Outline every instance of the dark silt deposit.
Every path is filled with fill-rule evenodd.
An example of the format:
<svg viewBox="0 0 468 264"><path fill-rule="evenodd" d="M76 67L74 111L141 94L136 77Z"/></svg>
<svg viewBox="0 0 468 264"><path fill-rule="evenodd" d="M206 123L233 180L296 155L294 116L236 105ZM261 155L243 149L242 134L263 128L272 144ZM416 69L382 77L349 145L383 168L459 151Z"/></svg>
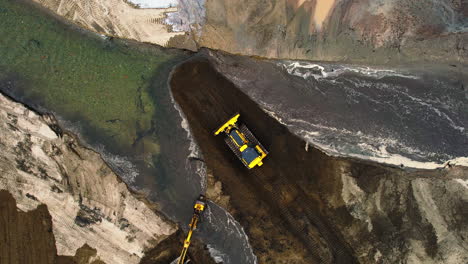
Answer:
<svg viewBox="0 0 468 264"><path fill-rule="evenodd" d="M468 260L466 239L468 234L466 222L467 197L463 183L468 177L466 168L455 166L447 169L429 170L405 170L356 159L332 157L307 144L272 117L262 111L260 107L215 69L208 59L198 56L180 65L175 69L170 83L174 97L187 118L191 131L201 150L209 172L223 184L223 194L230 196L229 211L243 226L259 263L376 263L397 261L439 263L450 261L462 264ZM270 152L262 167L248 171L229 150L221 137L215 137L212 131L236 112L240 113L242 119ZM241 263L231 259L232 263Z"/></svg>

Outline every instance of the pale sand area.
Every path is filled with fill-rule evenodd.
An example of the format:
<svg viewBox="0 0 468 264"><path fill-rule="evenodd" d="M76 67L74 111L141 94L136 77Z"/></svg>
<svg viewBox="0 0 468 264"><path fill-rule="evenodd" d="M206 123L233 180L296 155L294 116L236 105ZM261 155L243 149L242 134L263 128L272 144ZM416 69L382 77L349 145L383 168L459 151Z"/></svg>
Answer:
<svg viewBox="0 0 468 264"><path fill-rule="evenodd" d="M135 40L143 42L148 42L160 45L165 46L170 38L176 35L181 35L185 32L169 32L168 27L164 22L166 12L176 12L178 8L150 9L137 9L131 6L123 0L32 0L46 7L76 24L102 34Z"/></svg>
<svg viewBox="0 0 468 264"><path fill-rule="evenodd" d="M327 17L335 2L335 0L315 0L316 3L313 16L313 20L319 30L321 28L324 21ZM296 3L298 7L302 6L305 2L311 2L311 0L300 0Z"/></svg>
<svg viewBox="0 0 468 264"><path fill-rule="evenodd" d="M335 0L317 0L314 15L314 20L318 28L320 29L324 21L327 17L329 13L335 2Z"/></svg>

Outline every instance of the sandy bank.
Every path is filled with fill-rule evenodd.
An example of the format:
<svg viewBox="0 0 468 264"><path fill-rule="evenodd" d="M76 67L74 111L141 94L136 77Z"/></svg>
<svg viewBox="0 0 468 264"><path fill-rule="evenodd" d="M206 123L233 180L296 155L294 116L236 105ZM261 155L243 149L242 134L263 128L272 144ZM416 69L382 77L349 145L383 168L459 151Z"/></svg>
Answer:
<svg viewBox="0 0 468 264"><path fill-rule="evenodd" d="M141 9L135 8L123 0L106 0L102 1L96 0L31 0L46 7L61 16L84 28L92 30L100 34L128 39L133 39L142 42L147 42L165 46L170 38L179 35L183 35L183 32L170 32L170 26L165 24L166 13L178 11L176 7L157 9Z"/></svg>

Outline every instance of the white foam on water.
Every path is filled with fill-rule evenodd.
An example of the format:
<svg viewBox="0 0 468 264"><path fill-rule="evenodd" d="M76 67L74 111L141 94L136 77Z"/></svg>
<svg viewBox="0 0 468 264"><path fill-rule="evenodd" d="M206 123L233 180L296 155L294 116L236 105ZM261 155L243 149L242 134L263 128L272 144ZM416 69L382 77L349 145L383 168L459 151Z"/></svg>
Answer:
<svg viewBox="0 0 468 264"><path fill-rule="evenodd" d="M202 193L203 193L206 191L207 187L207 168L205 162L198 162L196 170L196 174L200 176L201 182L200 182Z"/></svg>
<svg viewBox="0 0 468 264"><path fill-rule="evenodd" d="M128 184L134 184L135 180L139 175L136 165L131 162L128 157L112 154L107 151L103 145L99 145L95 147L96 151L100 153L102 157L111 168Z"/></svg>
<svg viewBox="0 0 468 264"><path fill-rule="evenodd" d="M388 76L393 76L412 79L419 79L419 77L399 72L399 71L391 69L380 69L367 67L355 66L344 66L342 71L345 72L352 72L372 77L377 78L382 78Z"/></svg>
<svg viewBox="0 0 468 264"><path fill-rule="evenodd" d="M285 61L277 63L277 67L278 66L284 69L291 75L297 76L306 79L312 77L316 80L322 79L326 79L339 76L340 75L347 72L352 72L371 77L378 79L389 76L393 76L412 79L419 79L419 77L404 73L393 69L375 68L358 66L350 65L345 66L339 65L321 65L319 64L301 61Z"/></svg>
<svg viewBox="0 0 468 264"><path fill-rule="evenodd" d="M309 136L306 131L303 131L301 137L308 141L311 144L323 151L327 154L331 156L344 156L357 158L365 160L370 160L381 163L386 164L398 166L402 166L411 168L426 169L433 169L445 167L445 163L427 162L416 161L398 154L391 154L386 151L387 146L381 145L378 149L378 151L374 151L371 155L364 155L353 153L345 153L338 150L334 147L317 141L313 135ZM373 146L372 148L366 148L369 150L376 150ZM366 145L366 143L360 143L361 146Z"/></svg>
<svg viewBox="0 0 468 264"><path fill-rule="evenodd" d="M205 214L206 218L211 225L215 231L227 231L227 235L233 235L240 239L242 243L243 248L247 251L246 257L248 258L249 264L257 264L257 258L254 253L249 241L249 238L245 232L244 228L234 218L230 213L220 206L213 202L210 202L208 208L207 212ZM226 254L221 250L217 249L213 252L224 262L226 262ZM223 212L223 216L224 220L214 214L211 207L216 207L217 210Z"/></svg>
<svg viewBox="0 0 468 264"><path fill-rule="evenodd" d="M286 126L288 125L283 121L284 120L280 117L273 111L268 110L268 109L272 109L271 106L263 102L262 103L262 107L265 112L271 117L278 121L280 123Z"/></svg>
<svg viewBox="0 0 468 264"><path fill-rule="evenodd" d="M338 150L334 147L318 142L315 138L314 133L310 134L303 130L302 137L312 144L328 154L334 156L344 156L353 157L365 160L370 160L381 163L386 164L406 167L410 168L427 169L431 169L444 168L448 162L452 165L464 166L468 167L468 157L460 157L441 163L436 162L420 161L413 160L407 157L394 153L388 153L386 145L381 145L377 148L366 143L359 143L358 145L363 149L370 151L373 155L365 155L354 153L345 153Z"/></svg>
<svg viewBox="0 0 468 264"><path fill-rule="evenodd" d="M81 126L79 122L72 123L64 119L59 115L53 113L60 125L80 139L80 143L86 147L92 149L100 154L102 158L113 170L116 174L130 186L134 183L136 178L139 176L139 172L135 164L132 163L129 158L124 156L118 155L111 153L106 149L104 145L100 144L96 145L91 145L86 142L82 137L82 130Z"/></svg>
<svg viewBox="0 0 468 264"><path fill-rule="evenodd" d="M418 98L416 98L406 93L402 92L400 92L400 93L405 95L412 100L426 107L437 114L438 116L443 118L447 120L452 128L461 132L465 132L465 128L461 126L459 126L446 114L442 112L437 108L432 105L432 104L425 102L422 100Z"/></svg>
<svg viewBox="0 0 468 264"><path fill-rule="evenodd" d="M352 83L357 87L363 87L376 89L380 90L385 91L391 90L392 93L397 94L402 96L402 98L407 98L413 102L425 108L429 112L433 112L439 117L446 120L451 127L456 130L462 133L467 133L465 127L456 123L449 115L445 113L438 108L449 108L449 107L433 100L428 99L424 100L409 94L402 89L396 89L388 84L382 83L375 84L373 83L362 82L358 80L346 80ZM389 103L382 101L378 101L354 90L347 88L345 84L342 85L344 89L350 90L350 93L358 94L360 97L373 102L377 104L382 103ZM437 103L440 106L436 106Z"/></svg>
<svg viewBox="0 0 468 264"><path fill-rule="evenodd" d="M218 263L224 263L225 261L225 254L218 250L213 246L209 244L207 244L208 252L209 250L210 255L215 262Z"/></svg>
<svg viewBox="0 0 468 264"><path fill-rule="evenodd" d="M278 66L283 67L289 74L301 77L305 79L312 77L317 80L322 78L326 78L329 76L324 67L320 65L311 63L299 62L290 62L289 64L281 63L278 64ZM303 72L300 71L303 70L307 70Z"/></svg>
<svg viewBox="0 0 468 264"><path fill-rule="evenodd" d="M411 159L398 154L391 154L387 152L387 146L381 145L378 152L374 152L375 156L367 156L356 154L351 154L350 156L359 158L372 160L377 162L382 163L394 165L414 168L425 169L433 169L440 168L444 166L444 164L440 164L435 162L423 162L411 160Z"/></svg>
<svg viewBox="0 0 468 264"><path fill-rule="evenodd" d="M193 137L187 120L179 105L177 104L173 98L172 93L171 95L171 100L175 108L178 112L181 119L182 120L180 124L182 128L186 131L187 135L187 138L190 142L189 149L190 153L188 157L191 158L199 158L200 153L199 148L195 141Z"/></svg>
<svg viewBox="0 0 468 264"><path fill-rule="evenodd" d="M389 153L387 148L391 146L392 148L402 150L411 154L422 158L432 156L436 156L436 153L424 152L413 147L406 146L396 139L390 138L384 138L367 135L358 130L357 132L318 124L312 124L304 120L291 118L290 119L284 118L285 114L273 110L270 105L263 103L261 105L263 110L288 128L293 133L299 136L314 146L331 156L345 156L368 160L391 165L422 169L433 169L445 167L448 162L453 165L468 166L468 158L464 157L460 157L443 162L443 163L431 161L418 161L396 153ZM356 137L362 142L357 142L356 145L362 152L370 153L366 155L346 151L330 144L325 143L319 138L323 135L336 135L342 137L351 136ZM307 130L302 128L307 127Z"/></svg>
<svg viewBox="0 0 468 264"><path fill-rule="evenodd" d="M192 158L203 160L203 156L195 140L192 135L188 122L183 112L178 104L173 97L171 90L170 95L171 101L174 107L178 112L181 119L181 127L185 130L187 134L187 139L190 141L189 150L190 153L188 157L187 162ZM200 183L202 191L206 190L207 185L207 181L206 164L203 162L197 162L196 168L196 172L200 179Z"/></svg>
<svg viewBox="0 0 468 264"><path fill-rule="evenodd" d="M317 124L312 124L306 121L298 119L290 119L291 123L287 125L292 128L295 128L297 123L301 123L307 126L309 130L299 129L293 129L293 131L298 131L294 134L302 135L306 135L310 138L313 137L317 140L320 135L343 135L348 137L353 136L358 137L364 141L358 144L362 149L373 150L375 153L376 147L368 144L370 142L374 144L381 145L392 146L396 148L402 149L406 151L411 153L425 156L429 155L433 155L436 153L425 153L420 150L406 146L402 145L398 140L390 138L383 138L364 134L363 132L359 131L351 131L346 129L333 127ZM314 130L320 130L323 132L316 131ZM323 130L327 131L324 134Z"/></svg>

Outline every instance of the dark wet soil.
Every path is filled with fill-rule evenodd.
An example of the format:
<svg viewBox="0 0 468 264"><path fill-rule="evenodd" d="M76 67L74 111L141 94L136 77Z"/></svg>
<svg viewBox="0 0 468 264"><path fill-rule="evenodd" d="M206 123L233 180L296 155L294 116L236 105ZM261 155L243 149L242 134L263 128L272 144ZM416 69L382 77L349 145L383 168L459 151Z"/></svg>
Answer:
<svg viewBox="0 0 468 264"><path fill-rule="evenodd" d="M40 206L36 209L28 213L18 212L16 206L16 201L9 192L1 190L0 193L0 263L53 263L57 257L56 255L55 240L52 231L51 217L46 206ZM37 245L37 247L32 247L30 244Z"/></svg>
<svg viewBox="0 0 468 264"><path fill-rule="evenodd" d="M326 188L338 189L335 169L340 161L312 148L306 151L304 142L290 133L287 129L265 113L251 100L215 70L206 59L198 57L179 66L175 71L171 80L171 85L175 100L179 103L188 120L192 132L203 153L208 168L212 171L215 178L223 183L223 192L231 197L232 214L244 227L260 263L356 263L353 252L327 217L327 212L324 205ZM262 167L247 170L224 143L222 136L215 137L212 132L236 112L241 113L241 121L244 122L270 152ZM344 209L340 219L352 218ZM361 170L368 165L363 164Z"/></svg>
<svg viewBox="0 0 468 264"><path fill-rule="evenodd" d="M179 229L178 231L167 238L160 243L154 248L148 251L145 255L140 262L140 264L166 264L170 263L176 259L180 255L183 243L186 234ZM192 262L189 264L215 264L214 260L211 257L207 247L195 238L191 243L188 254L188 258Z"/></svg>
<svg viewBox="0 0 468 264"><path fill-rule="evenodd" d="M11 264L79 264L83 263L104 264L104 262L97 260L89 262L90 258L96 255L97 251L86 244L78 249L75 256L58 256L52 226L52 219L49 213L46 205L40 205L34 210L27 212L20 212L16 206L16 202L12 195L6 190L0 190L0 263Z"/></svg>
<svg viewBox="0 0 468 264"><path fill-rule="evenodd" d="M104 262L97 260L90 261L91 258L97 256L97 251L86 244L79 248L74 256L63 256L57 255L57 250L55 244L55 238L53 232L51 215L49 213L46 205L40 205L36 209L29 212L20 212L16 206L16 202L12 195L7 190L0 190L0 263L5 264L91 264L104 264ZM170 263L179 256L185 234L179 230L175 233L164 240L154 248L148 251L142 259L140 263L145 264L166 264ZM192 242L188 257L192 260L191 264L215 264L210 255L206 246L196 239Z"/></svg>

